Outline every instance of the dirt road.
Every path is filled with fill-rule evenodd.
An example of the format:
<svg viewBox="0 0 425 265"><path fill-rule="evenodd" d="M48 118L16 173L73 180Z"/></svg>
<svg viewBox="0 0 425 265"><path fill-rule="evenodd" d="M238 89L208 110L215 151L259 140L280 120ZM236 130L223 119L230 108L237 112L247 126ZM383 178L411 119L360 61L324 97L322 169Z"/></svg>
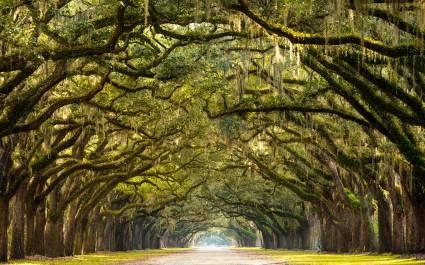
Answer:
<svg viewBox="0 0 425 265"><path fill-rule="evenodd" d="M123 264L126 265L281 265L286 264L279 261L273 260L265 256L261 255L223 248L211 249L206 249L200 248L185 252L152 258L147 260Z"/></svg>

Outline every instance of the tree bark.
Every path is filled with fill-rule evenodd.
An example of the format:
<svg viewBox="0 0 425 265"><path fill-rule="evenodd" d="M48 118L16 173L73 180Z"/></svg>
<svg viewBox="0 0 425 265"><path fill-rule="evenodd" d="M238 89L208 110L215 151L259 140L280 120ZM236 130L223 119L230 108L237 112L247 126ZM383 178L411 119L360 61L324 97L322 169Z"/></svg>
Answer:
<svg viewBox="0 0 425 265"><path fill-rule="evenodd" d="M328 251L329 247L328 241L329 235L329 234L327 230L327 222L328 222L326 218L322 217L320 220L320 249L323 251Z"/></svg>
<svg viewBox="0 0 425 265"><path fill-rule="evenodd" d="M378 217L379 239L379 252L383 253L384 252L391 252L392 248L392 226L390 216L390 209L389 204L382 190L378 187L376 197L378 204Z"/></svg>
<svg viewBox="0 0 425 265"><path fill-rule="evenodd" d="M269 232L264 229L260 229L260 230L262 234L264 246L264 248L268 249L272 249L273 247L273 240L272 236Z"/></svg>
<svg viewBox="0 0 425 265"><path fill-rule="evenodd" d="M405 249L404 246L404 228L403 215L403 211L400 211L394 208L398 208L400 206L393 206L393 226L392 247L392 252L395 253L399 254L403 253Z"/></svg>
<svg viewBox="0 0 425 265"><path fill-rule="evenodd" d="M337 229L334 224L333 224L329 221L327 224L326 228L325 233L328 233L329 235L327 238L327 251L336 252L338 251L338 244L339 244L337 235L338 233Z"/></svg>
<svg viewBox="0 0 425 265"><path fill-rule="evenodd" d="M272 232L273 244L273 248L275 249L279 248L280 244L280 242L279 233L277 231L273 231L275 232Z"/></svg>
<svg viewBox="0 0 425 265"><path fill-rule="evenodd" d="M151 248L150 242L151 232L152 227L154 224L154 222L151 222L144 226L143 233L142 232L142 237L143 249L147 249Z"/></svg>
<svg viewBox="0 0 425 265"><path fill-rule="evenodd" d="M96 225L94 224L90 224L89 223L88 228L86 231L86 235L84 238L84 246L83 248L84 254L88 254L93 253L96 251Z"/></svg>
<svg viewBox="0 0 425 265"><path fill-rule="evenodd" d="M135 227L134 230L135 230L134 233L134 249L139 250L141 249L140 241L141 239L141 233L140 224L136 221Z"/></svg>
<svg viewBox="0 0 425 265"><path fill-rule="evenodd" d="M76 219L75 217L77 212L77 208L74 202L73 204L71 204L65 228L66 231L64 240L65 250L65 256L70 256L74 255L74 245L76 233Z"/></svg>
<svg viewBox="0 0 425 265"><path fill-rule="evenodd" d="M151 247L150 242L151 232L150 234L150 229L146 229L144 232L144 239L143 241L144 249L150 249Z"/></svg>
<svg viewBox="0 0 425 265"><path fill-rule="evenodd" d="M337 252L347 252L350 250L349 247L351 244L351 237L350 229L344 225L340 225L342 226L337 227L336 232L336 242L337 242L336 246Z"/></svg>
<svg viewBox="0 0 425 265"><path fill-rule="evenodd" d="M303 226L301 230L302 240L302 249L307 250L307 249L311 249L311 227L308 223L308 225Z"/></svg>
<svg viewBox="0 0 425 265"><path fill-rule="evenodd" d="M401 191L399 186L396 186L396 179L395 172L393 171L389 173L388 184L392 206L393 212L392 233L393 231L392 240L392 253L402 253L405 251L404 242L404 214L405 214L402 197Z"/></svg>
<svg viewBox="0 0 425 265"><path fill-rule="evenodd" d="M111 217L107 217L105 227L104 225L103 236L102 245L103 250L107 250L109 251L111 250L113 230L113 221Z"/></svg>
<svg viewBox="0 0 425 265"><path fill-rule="evenodd" d="M46 225L45 238L45 244L46 248L45 253L47 257L60 257L64 256L62 244L61 239L61 233L63 233L63 230L59 220L49 220Z"/></svg>
<svg viewBox="0 0 425 265"><path fill-rule="evenodd" d="M351 222L351 244L350 249L352 250L359 249L360 247L361 224L361 209L352 209L350 219L351 219L350 224Z"/></svg>
<svg viewBox="0 0 425 265"><path fill-rule="evenodd" d="M359 241L360 251L375 251L374 236L372 224L370 219L370 215L368 206L364 205L365 208L360 209L360 236Z"/></svg>
<svg viewBox="0 0 425 265"><path fill-rule="evenodd" d="M102 220L99 225L96 226L96 251L105 251L104 247L105 235L104 231L105 231L106 226L106 222L103 220Z"/></svg>
<svg viewBox="0 0 425 265"><path fill-rule="evenodd" d="M25 245L26 249L25 251L26 255L30 256L34 254L34 247L36 244L37 237L36 239L35 234L35 219L36 211L33 207L32 203L29 203L27 200L26 207L26 216L25 220L26 226L25 231L26 229L26 233Z"/></svg>
<svg viewBox="0 0 425 265"><path fill-rule="evenodd" d="M117 221L115 225L115 248L116 246L115 250L118 251L124 251L124 226L120 220Z"/></svg>
<svg viewBox="0 0 425 265"><path fill-rule="evenodd" d="M44 199L39 205L36 211L35 230L35 237L36 241L34 245L34 250L35 254L40 255L45 255L45 254L44 234L46 222L45 203Z"/></svg>
<svg viewBox="0 0 425 265"><path fill-rule="evenodd" d="M25 192L26 188L22 184L18 191L15 195L13 207L12 231L11 257L13 259L21 259L25 258Z"/></svg>
<svg viewBox="0 0 425 265"><path fill-rule="evenodd" d="M405 248L406 252L410 253L414 253L416 249L416 243L415 239L416 233L416 225L414 211L413 202L411 196L411 191L410 187L412 186L411 178L409 170L402 166L401 167L400 175L401 177L401 185L403 189L403 197L404 211L405 224L406 228L405 235Z"/></svg>
<svg viewBox="0 0 425 265"><path fill-rule="evenodd" d="M425 203L424 205L425 199L425 179L424 181L425 174L425 170L419 169L414 166L412 174L413 175L412 184L412 190L411 194L416 228L415 241L415 247L414 251L418 253L425 253Z"/></svg>
<svg viewBox="0 0 425 265"><path fill-rule="evenodd" d="M7 229L8 231L9 213L9 200L5 198L0 197L0 262L7 262L8 260L8 236Z"/></svg>
<svg viewBox="0 0 425 265"><path fill-rule="evenodd" d="M45 252L46 256L51 257L60 257L64 256L63 235L63 216L55 216L57 208L57 203L59 199L60 195L59 189L57 189L51 193L48 198L49 206L49 218L47 221L45 233L45 245L46 247Z"/></svg>
<svg viewBox="0 0 425 265"><path fill-rule="evenodd" d="M82 255L83 253L83 245L84 235L83 230L79 224L77 224L76 231L75 239L74 244L74 254L77 255Z"/></svg>
<svg viewBox="0 0 425 265"><path fill-rule="evenodd" d="M423 201L421 202L416 201L415 206L414 204L415 213L414 213L416 225L416 243L415 252L418 253L425 253L425 206L423 205Z"/></svg>
<svg viewBox="0 0 425 265"><path fill-rule="evenodd" d="M418 218L418 212L423 206L423 199L421 202L421 198L425 189L421 192L421 180L418 181L418 172L415 172L415 168L413 168L413 172L410 172L408 167L404 166L401 166L400 177L401 175L401 184L403 188L404 202L405 207L406 233L406 248L407 252L412 253L418 252L420 248L420 243L421 239L417 237L422 233L420 232L421 228L417 226L422 222Z"/></svg>
<svg viewBox="0 0 425 265"><path fill-rule="evenodd" d="M64 256L65 251L64 238L64 215L62 214L59 219L58 222L59 240L59 244L58 246L59 250L58 252L62 255L60 256Z"/></svg>
<svg viewBox="0 0 425 265"><path fill-rule="evenodd" d="M160 245L161 240L160 236L156 235L154 237L154 242L153 246L154 244L154 249L160 249L161 247L161 243Z"/></svg>

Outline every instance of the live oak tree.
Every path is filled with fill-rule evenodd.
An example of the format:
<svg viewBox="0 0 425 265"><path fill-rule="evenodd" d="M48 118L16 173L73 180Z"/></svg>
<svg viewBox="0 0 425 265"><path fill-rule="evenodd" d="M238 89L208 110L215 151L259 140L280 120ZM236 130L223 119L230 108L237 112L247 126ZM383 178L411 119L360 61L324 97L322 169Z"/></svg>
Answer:
<svg viewBox="0 0 425 265"><path fill-rule="evenodd" d="M186 246L208 231L221 228L241 245L252 245L259 233L265 247L318 247L318 238L321 250L342 251L425 252L425 163L423 130L424 126L424 4L420 1L368 1L346 0L324 1L167 0L81 1L77 0L37 1L16 1L2 0L0 7L0 261L32 254L59 256L98 250L122 250L170 245ZM8 225L12 233L10 252L8 248ZM43 242L57 247L46 249Z"/></svg>

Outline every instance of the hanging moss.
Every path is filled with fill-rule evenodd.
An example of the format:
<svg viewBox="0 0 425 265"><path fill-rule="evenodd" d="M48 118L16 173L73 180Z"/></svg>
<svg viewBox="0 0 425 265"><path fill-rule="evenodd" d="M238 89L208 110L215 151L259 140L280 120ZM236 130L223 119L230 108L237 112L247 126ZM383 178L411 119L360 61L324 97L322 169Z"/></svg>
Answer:
<svg viewBox="0 0 425 265"><path fill-rule="evenodd" d="M361 207L361 202L358 196L349 190L350 189L345 188L344 191L350 203L352 208L355 209L360 209Z"/></svg>

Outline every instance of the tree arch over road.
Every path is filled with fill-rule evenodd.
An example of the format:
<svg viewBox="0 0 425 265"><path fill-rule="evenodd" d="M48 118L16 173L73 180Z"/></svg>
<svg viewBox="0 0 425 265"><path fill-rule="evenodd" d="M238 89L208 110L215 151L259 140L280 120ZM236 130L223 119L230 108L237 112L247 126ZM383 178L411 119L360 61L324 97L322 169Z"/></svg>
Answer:
<svg viewBox="0 0 425 265"><path fill-rule="evenodd" d="M424 6L422 1L322 0L301 1L279 0L256 1L236 0L149 0L97 1L63 0L47 1L3 0L0 7L0 261L37 254L53 257L104 250L122 250L186 245L193 234L213 226L222 226L234 233L240 245L253 245L258 234L266 248L318 248L328 251L373 251L407 253L425 252L425 155L424 136L425 119Z"/></svg>

